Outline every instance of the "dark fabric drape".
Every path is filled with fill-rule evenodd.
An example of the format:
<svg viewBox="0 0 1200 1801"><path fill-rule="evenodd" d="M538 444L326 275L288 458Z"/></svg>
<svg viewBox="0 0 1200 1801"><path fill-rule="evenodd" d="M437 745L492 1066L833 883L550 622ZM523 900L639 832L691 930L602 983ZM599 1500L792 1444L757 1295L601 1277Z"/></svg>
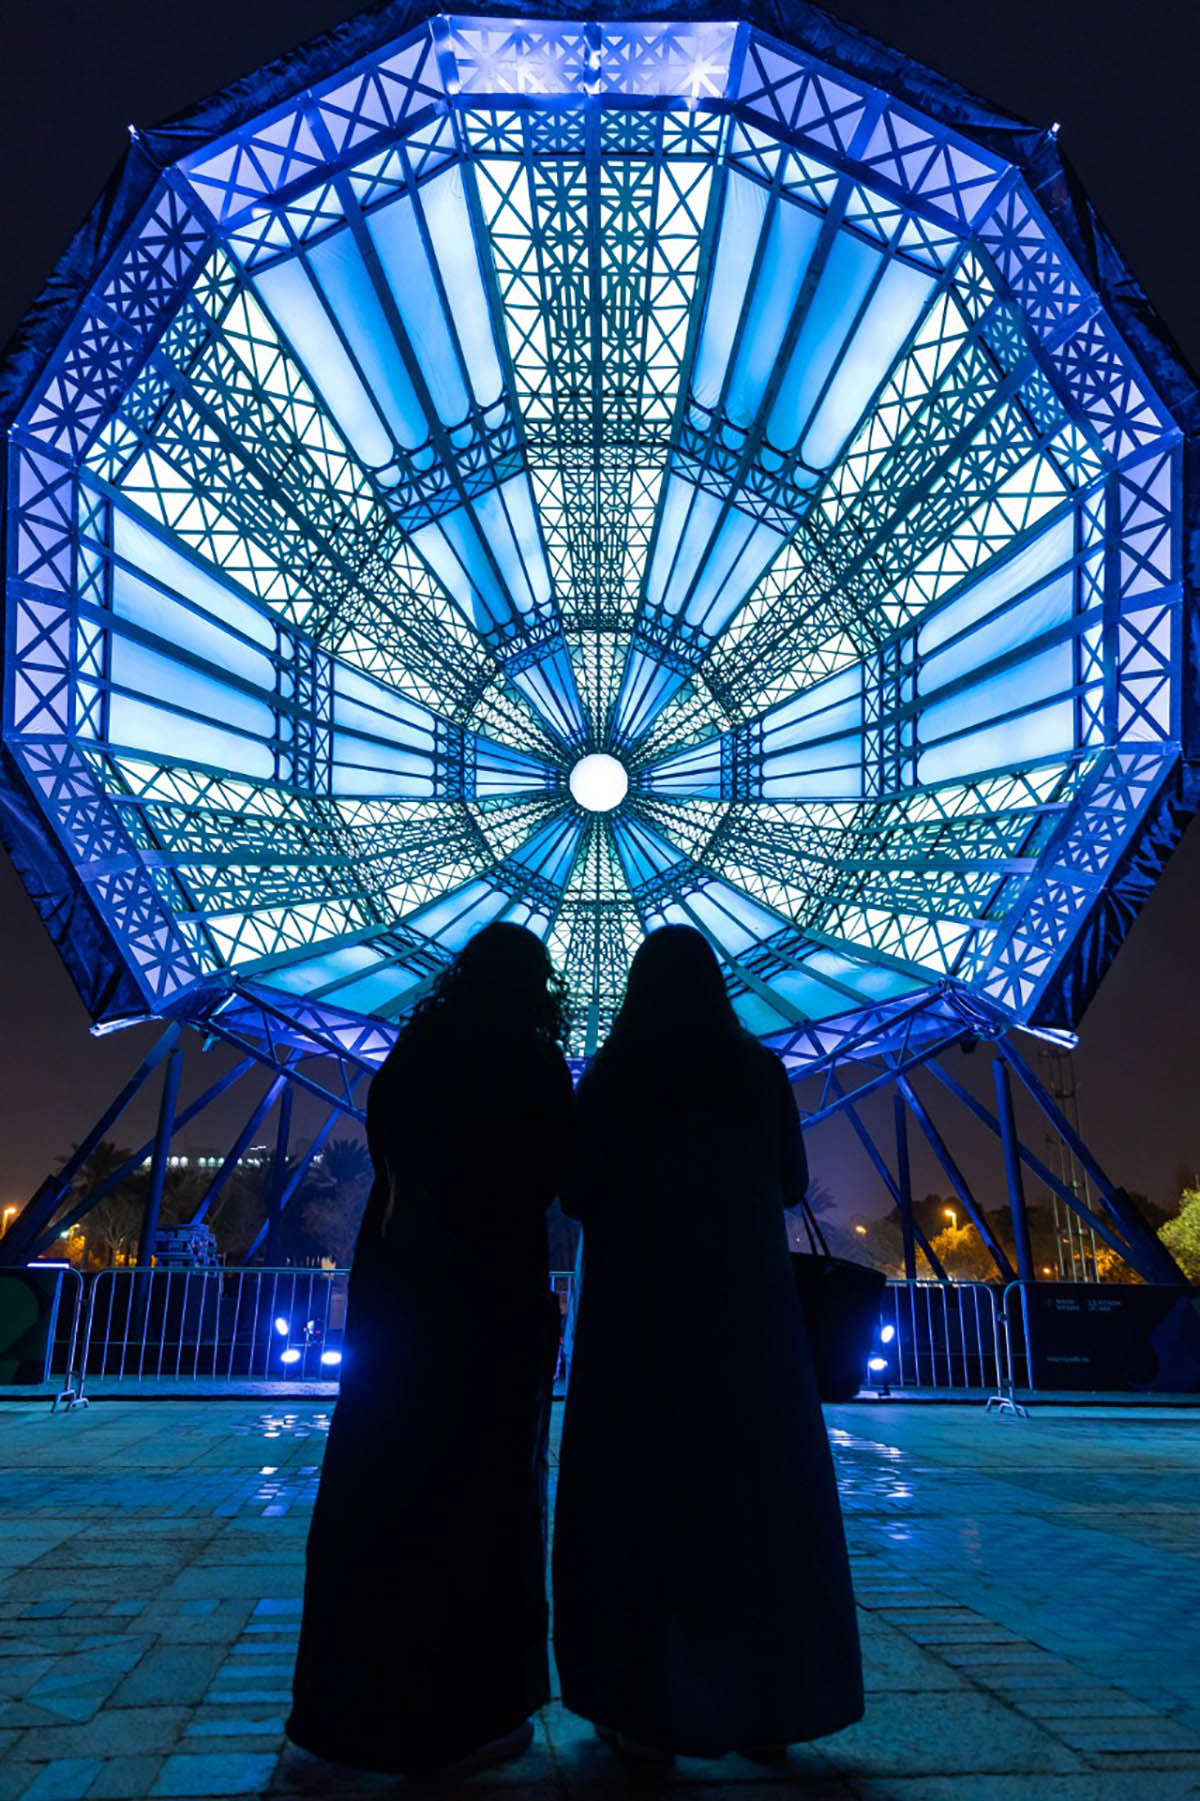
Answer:
<svg viewBox="0 0 1200 1801"><path fill-rule="evenodd" d="M548 1289L544 1212L561 1183L569 1145L570 1077L557 1047L498 1035L468 1047L400 1039L371 1088L367 1128L376 1177L352 1266L342 1390L334 1415L309 1539L303 1622L288 1735L321 1756L370 1768L404 1770L456 1758L518 1725L548 1698L544 1556L546 1432L557 1336L558 1306Z"/></svg>
<svg viewBox="0 0 1200 1801"><path fill-rule="evenodd" d="M679 1752L718 1755L740 1745L808 1739L837 1730L862 1714L862 1689L853 1599L834 1475L790 1266L781 1209L799 1200L807 1181L795 1101L780 1062L759 1046L747 1046L753 1081L741 1107L631 1105L629 1094L586 1075L578 1093L576 1176L566 1204L584 1226L584 1272L560 1461L554 1558L555 1646L566 1706L600 1724Z"/></svg>

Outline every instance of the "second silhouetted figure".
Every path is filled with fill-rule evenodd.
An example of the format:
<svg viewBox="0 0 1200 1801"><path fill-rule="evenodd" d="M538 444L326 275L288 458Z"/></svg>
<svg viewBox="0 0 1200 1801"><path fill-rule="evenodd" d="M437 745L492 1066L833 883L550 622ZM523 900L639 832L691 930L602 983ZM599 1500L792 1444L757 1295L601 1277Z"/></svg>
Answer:
<svg viewBox="0 0 1200 1801"><path fill-rule="evenodd" d="M808 1181L796 1103L781 1062L739 1027L710 946L698 932L674 925L653 933L636 953L616 1026L578 1089L575 1176L566 1206L584 1225L583 1281L561 1452L554 1561L556 1651L566 1707L640 1745L714 1757L735 1748L757 1752L833 1732L861 1716L863 1702L854 1606L835 1479L789 1260L781 1209L800 1201Z"/></svg>

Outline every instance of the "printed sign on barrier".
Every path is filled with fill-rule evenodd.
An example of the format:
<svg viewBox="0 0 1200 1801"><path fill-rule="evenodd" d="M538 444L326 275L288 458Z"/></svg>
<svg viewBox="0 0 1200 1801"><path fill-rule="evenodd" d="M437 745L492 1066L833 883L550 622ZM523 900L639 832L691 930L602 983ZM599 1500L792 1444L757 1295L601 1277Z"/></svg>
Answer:
<svg viewBox="0 0 1200 1801"><path fill-rule="evenodd" d="M0 1385L35 1385L48 1382L63 1280L62 1268L0 1270Z"/></svg>
<svg viewBox="0 0 1200 1801"><path fill-rule="evenodd" d="M1039 1281L1020 1285L1031 1386L1036 1389L1099 1391L1200 1392L1200 1290L1149 1284L1064 1284Z"/></svg>

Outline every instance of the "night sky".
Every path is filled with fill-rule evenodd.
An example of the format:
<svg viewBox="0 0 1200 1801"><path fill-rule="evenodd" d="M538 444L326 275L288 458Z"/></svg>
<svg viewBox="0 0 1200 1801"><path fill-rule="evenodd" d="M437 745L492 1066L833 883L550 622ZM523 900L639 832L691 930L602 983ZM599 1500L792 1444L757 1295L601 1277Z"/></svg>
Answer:
<svg viewBox="0 0 1200 1801"><path fill-rule="evenodd" d="M1200 364L1200 258L1196 200L1200 159L1195 74L1200 64L1200 9L1195 0L1127 0L1118 5L1076 0L844 0L838 14L1036 124L1061 123L1061 144L1128 260L1193 366ZM6 0L0 31L0 118L4 144L0 198L0 339L16 326L123 150L129 122L152 125L346 16L342 0L197 0L193 5L131 0ZM1179 1168L1200 1165L1196 1046L1200 1015L1200 937L1195 928L1200 867L1200 827L1193 824L1090 1009L1076 1058L1084 1132L1114 1178L1164 1204L1173 1197ZM71 1141L81 1136L155 1036L145 1027L95 1042L74 990L8 862L0 851L0 1202L24 1198ZM849 1213L881 1210L883 1192L842 1129L815 1134L809 1150L815 1169ZM239 1128L250 1101L216 1108L189 1133L193 1147L217 1147ZM968 1134L966 1164L986 1202L1000 1200L998 1159ZM205 1058L188 1053L184 1099L215 1073L221 1053ZM915 1191L945 1186L927 1159L916 1156ZM117 1136L153 1127L150 1097ZM963 1064L983 1094L984 1058ZM295 1128L301 1136L314 1117L300 1107Z"/></svg>

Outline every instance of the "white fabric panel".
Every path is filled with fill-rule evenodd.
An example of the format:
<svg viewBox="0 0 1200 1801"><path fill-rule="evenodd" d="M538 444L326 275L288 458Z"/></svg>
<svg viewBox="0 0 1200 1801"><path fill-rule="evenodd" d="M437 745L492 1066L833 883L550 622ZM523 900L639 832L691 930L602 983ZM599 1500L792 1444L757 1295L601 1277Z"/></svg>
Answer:
<svg viewBox="0 0 1200 1801"><path fill-rule="evenodd" d="M502 392L502 377L493 334L491 316L475 245L475 239L465 192L462 166L455 164L420 188L419 197L476 402L484 408L494 403Z"/></svg>
<svg viewBox="0 0 1200 1801"><path fill-rule="evenodd" d="M763 721L765 739L772 749L792 744L798 744L842 730L862 727L862 666L856 666L815 686L766 714Z"/></svg>
<svg viewBox="0 0 1200 1801"><path fill-rule="evenodd" d="M673 474L667 481L652 559L646 582L646 596L651 605L662 606L664 594L692 499L696 491L692 485Z"/></svg>
<svg viewBox="0 0 1200 1801"><path fill-rule="evenodd" d="M342 229L317 243L308 253L313 272L330 303L362 369L373 397L402 447L412 450L429 436L429 426L369 272L351 231Z"/></svg>
<svg viewBox="0 0 1200 1801"><path fill-rule="evenodd" d="M115 504L112 510L113 547L117 555L144 572L147 576L202 608L207 613L245 635L269 651L274 651L278 630L273 620L212 573L204 570Z"/></svg>
<svg viewBox="0 0 1200 1801"><path fill-rule="evenodd" d="M167 644L189 652L272 693L274 688L274 664L264 651L223 629L214 619L153 588L118 565L112 571L112 608L114 615L162 638Z"/></svg>
<svg viewBox="0 0 1200 1801"><path fill-rule="evenodd" d="M768 420L767 433L770 443L780 450L790 450L799 442L812 410L879 267L882 251L844 231L835 241L816 288L807 317L792 352Z"/></svg>
<svg viewBox="0 0 1200 1801"><path fill-rule="evenodd" d="M153 696L156 701L183 708L238 731L270 739L275 731L274 703L258 699L211 676L201 674L171 657L112 633L110 649L112 682L137 694Z"/></svg>
<svg viewBox="0 0 1200 1801"><path fill-rule="evenodd" d="M680 612L688 589L707 551L721 511L722 503L716 496L696 488L689 488L691 504L674 563L662 599L663 608L673 616ZM659 559L656 549L655 560L656 571Z"/></svg>
<svg viewBox="0 0 1200 1801"><path fill-rule="evenodd" d="M918 652L924 658L952 637L968 629L1030 587L1042 577L1059 568L1072 557L1075 541L1075 519L1069 513L1041 532L1032 543L973 582L921 626L918 636Z"/></svg>
<svg viewBox="0 0 1200 1801"><path fill-rule="evenodd" d="M920 716L918 728L921 744L929 745L950 734L1024 708L1028 708L1072 688L1075 649L1069 640L1028 658L999 675L984 678L967 689L925 707Z"/></svg>
<svg viewBox="0 0 1200 1801"><path fill-rule="evenodd" d="M757 584L785 541L783 535L764 523L753 524L735 511L726 522L728 542L723 531L686 610L686 621L700 625L710 636L718 634ZM723 582L718 587L717 576L721 566L729 561L728 551L731 547L738 552ZM735 527L730 524L734 518L741 522Z"/></svg>
<svg viewBox="0 0 1200 1801"><path fill-rule="evenodd" d="M830 465L861 422L865 408L908 337L935 285L932 275L895 260L887 267L804 439L801 452L806 462L819 469Z"/></svg>
<svg viewBox="0 0 1200 1801"><path fill-rule="evenodd" d="M1022 601L1011 604L993 613L985 623L941 649L923 663L918 670L918 689L926 695L1037 638L1043 633L1070 620L1074 611L1075 577L1070 570Z"/></svg>
<svg viewBox="0 0 1200 1801"><path fill-rule="evenodd" d="M715 256L713 260L704 320L694 365L692 391L701 404L712 409L719 399L747 289L768 202L768 191L734 172L729 172Z"/></svg>
<svg viewBox="0 0 1200 1801"><path fill-rule="evenodd" d="M397 735L397 727L410 736L414 732L432 734L435 726L434 714L383 684L339 661L332 664L332 679L335 722L350 724L350 708L366 717L368 713L375 717L375 723L366 728L391 737Z"/></svg>
<svg viewBox="0 0 1200 1801"><path fill-rule="evenodd" d="M116 746L144 751L169 764L195 762L255 779L271 780L274 773L274 757L269 747L258 740L203 721L187 718L176 712L124 694L112 693L109 698L109 742Z"/></svg>
<svg viewBox="0 0 1200 1801"><path fill-rule="evenodd" d="M925 784L968 776L986 770L1025 764L1068 753L1074 746L1074 702L1062 700L924 751L918 759L918 780Z"/></svg>
<svg viewBox="0 0 1200 1801"><path fill-rule="evenodd" d="M359 376L302 262L294 259L257 272L253 278L267 306L294 351L307 378L321 396L330 415L361 460L370 467L390 462L393 449L382 419Z"/></svg>
<svg viewBox="0 0 1200 1801"><path fill-rule="evenodd" d="M757 276L724 409L735 423L747 427L757 414L793 314L822 222L820 217L787 200L778 203L768 229L762 265Z"/></svg>
<svg viewBox="0 0 1200 1801"><path fill-rule="evenodd" d="M410 343L440 421L455 426L466 417L469 407L467 388L410 196L406 193L366 215L367 226L396 301Z"/></svg>

